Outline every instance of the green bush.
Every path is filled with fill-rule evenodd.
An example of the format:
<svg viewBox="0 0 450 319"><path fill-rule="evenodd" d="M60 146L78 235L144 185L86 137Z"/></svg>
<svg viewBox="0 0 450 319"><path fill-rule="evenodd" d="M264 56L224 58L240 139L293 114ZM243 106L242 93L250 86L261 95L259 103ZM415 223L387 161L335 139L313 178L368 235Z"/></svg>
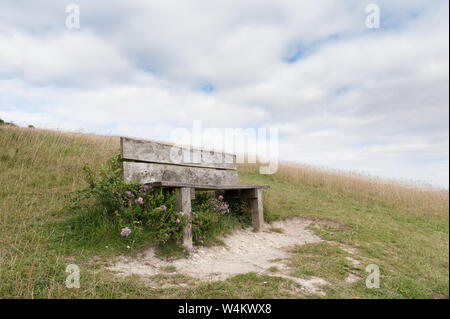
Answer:
<svg viewBox="0 0 450 319"><path fill-rule="evenodd" d="M186 223L192 223L194 241L197 245L215 241L217 236L232 229L240 224L249 224L246 203L241 201L234 201L229 204L223 201L223 197L216 198L212 192L200 192L193 201L191 213L181 212L176 209L174 201L174 195L172 190L163 188L154 189L150 186L136 183L128 183L123 180L120 156L118 155L110 159L106 166L101 166L98 173L85 165L84 169L87 186L74 194L71 198L71 208L83 214L94 214L102 217L101 221L105 221L116 224L115 229L122 229L116 236L124 236L126 240L135 239L143 240L142 232L155 244L163 245L169 242L180 242ZM91 220L83 217L86 221Z"/></svg>
<svg viewBox="0 0 450 319"><path fill-rule="evenodd" d="M223 201L222 197L216 198L214 197L214 193L208 192L201 192L196 194L196 198L192 204L192 208L194 216L192 223L193 238L195 243L200 244L204 244L215 243L218 236L225 233L228 233L237 226L250 225L251 219L248 213L247 201L240 199L235 199L228 203Z"/></svg>

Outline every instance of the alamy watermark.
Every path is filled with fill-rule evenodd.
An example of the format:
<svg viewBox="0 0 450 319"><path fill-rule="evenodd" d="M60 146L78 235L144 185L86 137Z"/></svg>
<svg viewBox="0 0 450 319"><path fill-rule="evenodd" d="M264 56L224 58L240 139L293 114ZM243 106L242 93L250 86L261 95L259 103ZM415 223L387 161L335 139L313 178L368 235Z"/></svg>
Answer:
<svg viewBox="0 0 450 319"><path fill-rule="evenodd" d="M65 12L69 14L66 17L65 24L68 29L80 29L80 9L78 5L76 4L72 3L65 6Z"/></svg>
<svg viewBox="0 0 450 319"><path fill-rule="evenodd" d="M202 163L226 164L243 163L259 163L259 174L274 174L278 169L279 159L279 136L277 127L241 128L228 128L222 129L211 127L203 129L201 120L197 120L193 122L192 131L185 128L178 128L173 130L170 135L170 140L176 144L171 148L170 158L173 163L183 163L187 164Z"/></svg>
<svg viewBox="0 0 450 319"><path fill-rule="evenodd" d="M370 29L376 29L380 28L380 9L378 5L373 3L367 5L365 10L368 14L366 18L365 23L366 27Z"/></svg>
<svg viewBox="0 0 450 319"><path fill-rule="evenodd" d="M80 288L80 271L79 267L75 264L68 264L66 268L66 272L70 274L66 277L66 279L65 284L67 288Z"/></svg>
<svg viewBox="0 0 450 319"><path fill-rule="evenodd" d="M369 274L366 279L366 287L370 289L375 288L380 288L380 270L378 265L374 264L369 264L365 269Z"/></svg>

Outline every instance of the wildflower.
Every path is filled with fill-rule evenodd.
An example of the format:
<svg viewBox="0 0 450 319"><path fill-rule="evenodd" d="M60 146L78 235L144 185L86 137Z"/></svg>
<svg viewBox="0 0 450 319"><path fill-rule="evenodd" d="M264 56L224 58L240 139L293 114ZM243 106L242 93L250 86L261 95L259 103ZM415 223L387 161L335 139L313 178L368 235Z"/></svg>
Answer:
<svg viewBox="0 0 450 319"><path fill-rule="evenodd" d="M180 223L180 219L177 218L176 221L176 223Z"/></svg>
<svg viewBox="0 0 450 319"><path fill-rule="evenodd" d="M135 201L142 205L144 202L143 198L141 197L140 197Z"/></svg>
<svg viewBox="0 0 450 319"><path fill-rule="evenodd" d="M121 236L126 237L128 237L131 232L131 231L132 230L127 227L123 228L121 230Z"/></svg>
<svg viewBox="0 0 450 319"><path fill-rule="evenodd" d="M143 186L144 190L145 191L146 191L152 188L150 185L145 185Z"/></svg>
<svg viewBox="0 0 450 319"><path fill-rule="evenodd" d="M196 251L194 247L192 247L188 250L192 253L194 253Z"/></svg>
<svg viewBox="0 0 450 319"><path fill-rule="evenodd" d="M130 249L130 246L127 245L127 248Z"/></svg>
<svg viewBox="0 0 450 319"><path fill-rule="evenodd" d="M182 211L180 211L179 214L180 216L184 216L184 212Z"/></svg>
<svg viewBox="0 0 450 319"><path fill-rule="evenodd" d="M167 207L163 205L159 207L161 208L160 209L164 211L168 210L167 209Z"/></svg>
<svg viewBox="0 0 450 319"><path fill-rule="evenodd" d="M133 196L132 195L131 191L126 191L125 194L129 197Z"/></svg>
<svg viewBox="0 0 450 319"><path fill-rule="evenodd" d="M223 200L223 196L221 195L220 194L218 198L221 202Z"/></svg>

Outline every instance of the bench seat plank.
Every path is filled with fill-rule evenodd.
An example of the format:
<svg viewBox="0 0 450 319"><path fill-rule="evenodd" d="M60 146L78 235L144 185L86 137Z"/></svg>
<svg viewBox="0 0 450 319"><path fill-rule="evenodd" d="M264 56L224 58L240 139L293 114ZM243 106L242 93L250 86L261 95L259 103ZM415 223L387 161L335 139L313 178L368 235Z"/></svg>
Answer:
<svg viewBox="0 0 450 319"><path fill-rule="evenodd" d="M200 184L184 183L168 181L160 181L156 182L146 183L153 187L162 187L185 188L192 188L200 190L229 190L250 189L265 189L271 187L268 185L229 185L225 186L209 185Z"/></svg>

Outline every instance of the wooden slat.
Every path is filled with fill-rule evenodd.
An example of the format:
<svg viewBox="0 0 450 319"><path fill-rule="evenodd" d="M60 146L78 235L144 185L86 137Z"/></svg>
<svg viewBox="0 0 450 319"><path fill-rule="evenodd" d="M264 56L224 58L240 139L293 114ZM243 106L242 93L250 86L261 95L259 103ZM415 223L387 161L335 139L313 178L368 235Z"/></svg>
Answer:
<svg viewBox="0 0 450 319"><path fill-rule="evenodd" d="M184 183L165 181L158 182L147 183L154 187L166 187L181 188L186 187L195 189L200 190L246 190L263 189L270 188L270 185L232 185L220 186L200 184Z"/></svg>
<svg viewBox="0 0 450 319"><path fill-rule="evenodd" d="M191 185L195 184L202 185L227 186L238 184L238 175L236 170L223 170L206 168L172 165L148 163L136 162L123 162L124 179L127 183L131 181L145 184L155 182L166 182L183 183Z"/></svg>
<svg viewBox="0 0 450 319"><path fill-rule="evenodd" d="M183 148L169 144L135 139L125 137L121 137L121 156L123 160L128 160L153 163L170 164L182 165L194 167L201 167L236 170L236 155L220 152L205 151L195 150L187 148Z"/></svg>

